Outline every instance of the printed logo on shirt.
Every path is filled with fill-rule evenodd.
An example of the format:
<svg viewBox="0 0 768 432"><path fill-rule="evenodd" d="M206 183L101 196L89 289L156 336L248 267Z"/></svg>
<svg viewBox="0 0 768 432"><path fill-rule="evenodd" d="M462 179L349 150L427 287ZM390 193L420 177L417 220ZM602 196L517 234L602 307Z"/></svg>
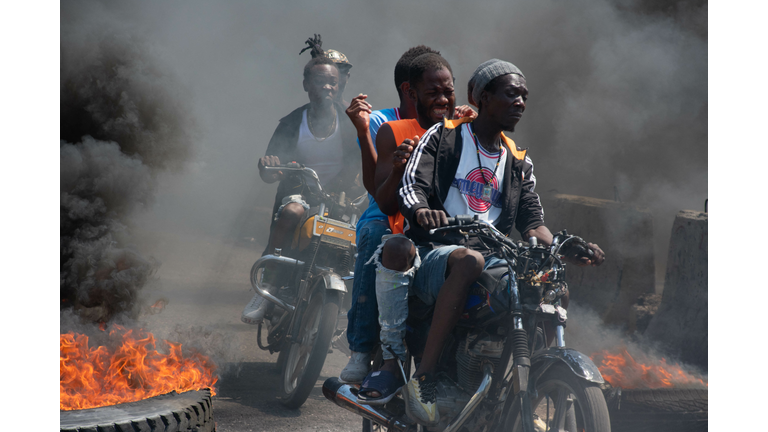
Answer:
<svg viewBox="0 0 768 432"><path fill-rule="evenodd" d="M487 178L491 174L487 168L483 170L482 175L480 168L475 168L469 172L465 179L459 178L455 178L452 183L452 187L456 187L462 195L464 195L471 210L477 213L485 213L492 207L501 208L500 199L500 195L497 177L494 175L490 182L490 191L486 191L486 186L483 180L483 174Z"/></svg>

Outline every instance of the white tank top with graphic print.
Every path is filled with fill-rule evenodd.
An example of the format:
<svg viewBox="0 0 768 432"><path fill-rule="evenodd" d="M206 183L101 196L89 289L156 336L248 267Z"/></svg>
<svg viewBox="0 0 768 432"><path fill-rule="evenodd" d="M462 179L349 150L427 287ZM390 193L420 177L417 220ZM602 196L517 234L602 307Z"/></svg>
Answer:
<svg viewBox="0 0 768 432"><path fill-rule="evenodd" d="M500 215L503 201L502 196L502 190L506 161L506 150L502 144L501 152L491 153L478 144L469 123L465 123L461 125L462 140L463 144L460 162L444 204L445 209L450 217L463 214L478 215L479 219L494 223ZM482 172L478 164L482 163Z"/></svg>

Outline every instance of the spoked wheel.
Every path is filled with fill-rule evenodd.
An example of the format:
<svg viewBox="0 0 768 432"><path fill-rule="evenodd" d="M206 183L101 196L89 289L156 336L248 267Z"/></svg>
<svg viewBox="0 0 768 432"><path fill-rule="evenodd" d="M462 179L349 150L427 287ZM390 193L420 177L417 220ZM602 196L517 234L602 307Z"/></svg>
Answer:
<svg viewBox="0 0 768 432"><path fill-rule="evenodd" d="M290 351L290 344L285 343L285 346L283 346L278 355L278 359L277 360L276 365L278 372L282 373L284 367L288 357L288 355Z"/></svg>
<svg viewBox="0 0 768 432"><path fill-rule="evenodd" d="M285 347L284 362L282 369L283 393L280 401L289 408L294 409L299 407L306 401L318 378L325 360L334 331L339 308L339 294L333 291L326 290L322 277L313 288L309 302L300 323L297 343L288 343Z"/></svg>
<svg viewBox="0 0 768 432"><path fill-rule="evenodd" d="M540 378L537 384L538 397L531 401L532 409L534 416L534 429L538 432L552 431L583 432L610 432L610 421L607 406L602 392L596 384L585 381L575 376L567 366L561 365L555 365ZM515 432L522 432L523 428L518 410L511 429Z"/></svg>
<svg viewBox="0 0 768 432"><path fill-rule="evenodd" d="M363 424L362 431L365 432L387 432L387 428L383 426L373 422L367 419L363 419Z"/></svg>

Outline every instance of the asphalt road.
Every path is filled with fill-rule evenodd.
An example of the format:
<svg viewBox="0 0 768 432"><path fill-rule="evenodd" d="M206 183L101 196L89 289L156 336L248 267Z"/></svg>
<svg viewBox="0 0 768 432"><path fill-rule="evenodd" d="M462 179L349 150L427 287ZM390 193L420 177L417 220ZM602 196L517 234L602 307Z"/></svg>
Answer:
<svg viewBox="0 0 768 432"><path fill-rule="evenodd" d="M303 406L296 410L287 409L279 403L280 374L276 364L277 355L259 349L256 341L257 327L242 323L239 318L243 308L254 293L250 290L249 275L250 267L259 256L263 246L254 242L225 240L193 234L172 234L165 232L143 232L138 235L137 247L160 261L161 265L154 280L144 291L149 301L165 298L168 302L164 310L157 314L142 317L143 325L157 337L197 347L216 362L220 376L213 401L215 421L219 432L270 431L357 431L361 429L362 419L326 400L322 394L321 387L326 378L338 375L349 358L337 350L329 353L315 388Z"/></svg>
<svg viewBox="0 0 768 432"><path fill-rule="evenodd" d="M216 394L213 399L215 420L218 432L265 431L360 431L362 424L361 418L325 399L320 388L327 377L337 376L349 358L337 350L329 353L314 389L303 406L296 410L286 409L278 400L281 377L276 364L277 354L271 355L257 347L257 327L240 322L241 311L253 294L249 280L249 269L264 249L262 244L241 238L231 240L194 233L174 234L172 229L161 232L140 232L136 239L136 247L159 260L161 264L153 280L143 291L149 303L164 297L169 302L162 312L141 317L144 327L158 338L182 343L186 347L195 347L214 360L218 368L219 380L215 387ZM575 316L565 331L569 346L586 354L620 343L623 338L610 337L598 323L599 317L581 312L573 304L568 313Z"/></svg>

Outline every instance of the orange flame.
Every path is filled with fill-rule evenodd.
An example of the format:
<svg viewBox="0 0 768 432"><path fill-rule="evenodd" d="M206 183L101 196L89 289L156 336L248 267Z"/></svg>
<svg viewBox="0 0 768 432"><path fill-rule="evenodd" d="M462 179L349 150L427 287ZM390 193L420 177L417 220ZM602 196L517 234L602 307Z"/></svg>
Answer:
<svg viewBox="0 0 768 432"><path fill-rule="evenodd" d="M210 388L215 395L214 385L218 379L215 375L215 366L209 358L195 351L185 358L179 343L164 341L169 350L169 354L159 353L155 348L156 343L153 335L143 330L133 331L116 325L109 333L110 338L121 338L123 343L112 352L106 347L88 348L88 336L71 332L60 335L60 410L68 410L92 408L140 400L174 391L180 392Z"/></svg>
<svg viewBox="0 0 768 432"><path fill-rule="evenodd" d="M636 361L628 352L626 347L621 347L618 354L612 354L607 350L594 354L590 357L596 364L604 379L613 386L627 389L648 388L695 387L708 387L708 383L702 379L683 370L678 363L670 366L663 357L657 364L646 364Z"/></svg>

